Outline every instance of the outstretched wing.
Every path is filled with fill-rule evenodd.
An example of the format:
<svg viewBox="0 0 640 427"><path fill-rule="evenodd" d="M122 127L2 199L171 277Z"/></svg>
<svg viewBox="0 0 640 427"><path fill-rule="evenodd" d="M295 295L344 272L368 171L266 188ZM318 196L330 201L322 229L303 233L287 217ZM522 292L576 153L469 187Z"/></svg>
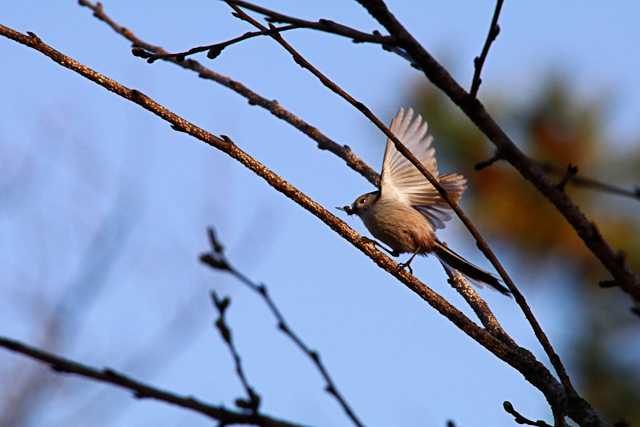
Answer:
<svg viewBox="0 0 640 427"><path fill-rule="evenodd" d="M451 218L447 211L450 207L440 196L436 189L430 184L418 169L397 150L392 140L387 140L382 170L381 189L381 196L396 198L418 209L431 223L436 228L444 228L444 222ZM439 175L435 152L431 145L433 138L428 133L428 125L419 114L415 114L411 108L407 109L401 108L391 124L390 130L415 156L443 186L457 202L466 186L466 181L464 177L457 174Z"/></svg>

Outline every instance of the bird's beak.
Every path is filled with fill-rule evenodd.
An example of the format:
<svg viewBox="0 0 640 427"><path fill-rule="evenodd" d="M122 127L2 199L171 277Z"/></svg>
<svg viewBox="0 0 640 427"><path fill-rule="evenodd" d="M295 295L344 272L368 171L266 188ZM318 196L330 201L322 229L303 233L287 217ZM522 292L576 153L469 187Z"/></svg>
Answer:
<svg viewBox="0 0 640 427"><path fill-rule="evenodd" d="M348 215L352 215L355 213L353 209L349 206L346 206L342 207L336 207L336 209L340 210L347 213Z"/></svg>

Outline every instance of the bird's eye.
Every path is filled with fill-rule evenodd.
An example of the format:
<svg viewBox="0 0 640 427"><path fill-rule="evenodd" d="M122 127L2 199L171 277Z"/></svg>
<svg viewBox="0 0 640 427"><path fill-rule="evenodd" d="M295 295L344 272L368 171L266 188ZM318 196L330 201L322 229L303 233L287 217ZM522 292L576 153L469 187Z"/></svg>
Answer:
<svg viewBox="0 0 640 427"><path fill-rule="evenodd" d="M364 199L360 199L359 202L359 204L364 204Z"/></svg>

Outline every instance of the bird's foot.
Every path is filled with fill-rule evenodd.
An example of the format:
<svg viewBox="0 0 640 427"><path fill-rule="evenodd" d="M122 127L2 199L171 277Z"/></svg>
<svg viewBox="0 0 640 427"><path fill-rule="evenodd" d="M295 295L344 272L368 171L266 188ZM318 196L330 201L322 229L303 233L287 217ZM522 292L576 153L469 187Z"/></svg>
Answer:
<svg viewBox="0 0 640 427"><path fill-rule="evenodd" d="M406 262L398 264L398 270L402 270L407 269L409 273L413 275L413 271L410 264L411 264L412 259L411 259Z"/></svg>

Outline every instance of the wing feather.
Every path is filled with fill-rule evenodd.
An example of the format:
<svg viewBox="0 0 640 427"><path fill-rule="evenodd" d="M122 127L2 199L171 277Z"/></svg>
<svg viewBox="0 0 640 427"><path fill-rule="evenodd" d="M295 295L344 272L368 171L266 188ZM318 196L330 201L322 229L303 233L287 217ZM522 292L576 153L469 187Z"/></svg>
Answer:
<svg viewBox="0 0 640 427"><path fill-rule="evenodd" d="M395 145L391 139L387 139L382 169L381 192L381 197L393 197L418 209L431 223L436 228L444 228L444 222L452 218L446 211L450 209L449 205L442 199L437 191L426 179L419 170L396 149ZM415 114L411 108L407 109L401 108L391 123L390 130L439 181L454 199L458 202L466 186L466 179L460 174L451 174L440 176L435 155L435 149L431 146L433 139L428 133L428 125L419 114Z"/></svg>

